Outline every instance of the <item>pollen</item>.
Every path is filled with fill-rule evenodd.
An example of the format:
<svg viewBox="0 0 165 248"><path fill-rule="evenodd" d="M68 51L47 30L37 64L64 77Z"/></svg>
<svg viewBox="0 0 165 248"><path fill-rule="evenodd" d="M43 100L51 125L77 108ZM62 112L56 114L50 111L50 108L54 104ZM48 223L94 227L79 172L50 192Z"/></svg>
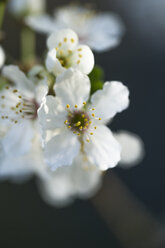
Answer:
<svg viewBox="0 0 165 248"><path fill-rule="evenodd" d="M74 125L77 127L81 125L81 122L79 121Z"/></svg>
<svg viewBox="0 0 165 248"><path fill-rule="evenodd" d="M91 132L90 135L93 135L93 132Z"/></svg>
<svg viewBox="0 0 165 248"><path fill-rule="evenodd" d="M97 129L96 125L94 128L95 129Z"/></svg>
<svg viewBox="0 0 165 248"><path fill-rule="evenodd" d="M68 104L67 103L66 108L70 108L70 105Z"/></svg>
<svg viewBox="0 0 165 248"><path fill-rule="evenodd" d="M76 103L75 108L78 108L78 105Z"/></svg>
<svg viewBox="0 0 165 248"><path fill-rule="evenodd" d="M71 54L72 54L72 50L68 50L68 53Z"/></svg>
<svg viewBox="0 0 165 248"><path fill-rule="evenodd" d="M70 39L73 44L74 42L76 41L72 38Z"/></svg>
<svg viewBox="0 0 165 248"><path fill-rule="evenodd" d="M101 118L98 119L101 120Z"/></svg>
<svg viewBox="0 0 165 248"><path fill-rule="evenodd" d="M95 117L95 115L96 114L92 113L92 117Z"/></svg>
<svg viewBox="0 0 165 248"><path fill-rule="evenodd" d="M83 105L86 105L86 102L83 102Z"/></svg>

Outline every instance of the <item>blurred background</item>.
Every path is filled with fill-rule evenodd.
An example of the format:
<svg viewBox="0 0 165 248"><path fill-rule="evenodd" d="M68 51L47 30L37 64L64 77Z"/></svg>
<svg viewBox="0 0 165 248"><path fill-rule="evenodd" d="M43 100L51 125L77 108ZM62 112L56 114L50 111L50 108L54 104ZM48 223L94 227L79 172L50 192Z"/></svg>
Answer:
<svg viewBox="0 0 165 248"><path fill-rule="evenodd" d="M129 109L117 116L111 125L112 130L128 130L141 136L145 144L146 156L139 166L126 170L118 168L108 171L104 179L103 187L93 199L84 201L78 200L67 208L57 209L45 204L40 197L36 188L35 178L22 185L13 184L5 182L0 184L0 247L24 247L33 247L37 248L48 247L96 247L130 248L165 247L164 235L163 231L165 218L165 176L164 153L165 143L164 134L165 120L164 115L165 83L165 0L96 0L94 1L79 1L80 4L91 4L96 9L104 11L113 11L120 15L126 27L126 33L120 45L113 50L95 55L97 64L102 66L105 71L105 80L118 80L127 85L130 90L131 103ZM3 44L4 48L15 58L19 58L19 28L6 11L4 26L6 34ZM47 0L47 9L49 13L53 13L54 9L70 2L64 1ZM45 49L45 36L37 33L37 50L39 57Z"/></svg>

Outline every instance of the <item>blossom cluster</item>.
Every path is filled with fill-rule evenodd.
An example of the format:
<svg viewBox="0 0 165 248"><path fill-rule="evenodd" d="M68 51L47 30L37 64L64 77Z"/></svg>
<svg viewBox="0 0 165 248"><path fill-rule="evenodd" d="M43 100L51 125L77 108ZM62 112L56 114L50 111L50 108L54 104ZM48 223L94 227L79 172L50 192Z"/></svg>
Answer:
<svg viewBox="0 0 165 248"><path fill-rule="evenodd" d="M124 29L119 18L111 14L96 14L84 8L73 7L59 9L56 13L54 21L46 15L26 15L25 22L32 28L38 31L49 33L47 40L47 52L44 63L34 65L26 72L21 71L17 65L3 65L5 58L4 51L0 47L0 66L2 67L1 80L4 84L0 91L0 176L1 180L24 181L35 174L38 178L38 186L44 199L51 204L61 206L73 201L75 197L87 198L93 195L100 187L104 171L119 165L125 168L137 163L142 156L142 142L139 137L125 131L114 133L107 126L117 114L129 107L129 91L126 85L117 81L107 81L98 88L92 89L93 82L90 75L95 69L95 58L92 49L99 52L116 46L119 42ZM109 23L111 28L108 28Z"/></svg>

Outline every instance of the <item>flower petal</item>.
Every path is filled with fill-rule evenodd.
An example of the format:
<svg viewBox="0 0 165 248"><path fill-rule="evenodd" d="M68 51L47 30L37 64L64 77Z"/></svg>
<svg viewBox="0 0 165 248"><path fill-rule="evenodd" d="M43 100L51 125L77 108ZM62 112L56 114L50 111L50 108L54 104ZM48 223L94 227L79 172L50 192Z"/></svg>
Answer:
<svg viewBox="0 0 165 248"><path fill-rule="evenodd" d="M54 89L57 96L61 98L64 107L68 104L73 108L75 105L76 103L80 109L81 108L83 104L83 102L88 100L90 92L90 82L88 76L87 76L79 71L74 69L69 69L66 71L56 79L56 83Z"/></svg>
<svg viewBox="0 0 165 248"><path fill-rule="evenodd" d="M0 69L2 67L5 61L5 54L1 46L0 47Z"/></svg>
<svg viewBox="0 0 165 248"><path fill-rule="evenodd" d="M94 131L94 135L90 136L90 139L89 144L86 140L84 136L85 148L85 150L87 157L91 163L96 165L97 166L102 170L108 170L106 169L115 167L120 160L120 146L113 136L111 132L106 126L102 125L98 125L96 130Z"/></svg>
<svg viewBox="0 0 165 248"><path fill-rule="evenodd" d="M31 97L35 87L34 85L25 75L18 67L19 66L10 65L9 66L5 66L2 71L3 76L4 76L10 80L15 83L16 87L18 87L18 89L24 92L26 91L26 95L29 95Z"/></svg>
<svg viewBox="0 0 165 248"><path fill-rule="evenodd" d="M53 74L56 76L62 73L66 70L61 64L59 60L57 59L56 55L56 51L54 48L50 50L47 55L46 60L46 66L49 72L55 73Z"/></svg>
<svg viewBox="0 0 165 248"><path fill-rule="evenodd" d="M50 16L46 15L37 15L33 16L27 16L25 19L26 24L32 28L33 30L43 33L48 34L58 30L57 23L55 23L55 21Z"/></svg>
<svg viewBox="0 0 165 248"><path fill-rule="evenodd" d="M128 107L129 103L129 92L128 88L121 83L119 82L114 81L110 82L106 82L104 85L103 90L99 90L95 93L93 94L91 98L92 106L95 107L95 113L99 118L100 116L103 120L107 120L115 116L115 114L122 111Z"/></svg>
<svg viewBox="0 0 165 248"><path fill-rule="evenodd" d="M38 114L39 120L43 130L59 128L63 126L66 119L66 114L67 114L64 110L63 106L61 104L61 100L57 97L50 96L46 96L45 100L44 101L38 111Z"/></svg>
<svg viewBox="0 0 165 248"><path fill-rule="evenodd" d="M71 61L72 67L79 69L82 72L86 74L89 74L92 70L94 66L94 56L91 50L88 46L84 45L79 45L73 54L71 58Z"/></svg>
<svg viewBox="0 0 165 248"><path fill-rule="evenodd" d="M38 104L41 104L42 101L46 96L48 92L48 87L47 78L43 78L45 79L40 80L36 86L35 91L35 98Z"/></svg>
<svg viewBox="0 0 165 248"><path fill-rule="evenodd" d="M81 154L79 154L75 159L73 162L73 164L71 167L72 171L71 176L72 174L72 180L73 186L75 189L75 195L81 198L88 198L93 196L97 191L101 185L102 174L100 170L96 166L92 164Z"/></svg>
<svg viewBox="0 0 165 248"><path fill-rule="evenodd" d="M10 156L9 154L5 156L1 162L0 167L0 180L4 180L8 179L13 180L16 182L21 182L25 181L32 175L33 171L31 165L31 160L30 162L28 155L15 157L16 156Z"/></svg>
<svg viewBox="0 0 165 248"><path fill-rule="evenodd" d="M124 26L121 20L117 15L110 13L102 13L97 15L92 18L87 22L89 35L86 36L86 41L89 46L93 49L99 52L108 50L113 48L119 44L125 30Z"/></svg>
<svg viewBox="0 0 165 248"><path fill-rule="evenodd" d="M73 160L78 153L80 149L80 144L75 134L74 134L70 131L64 128L65 129L61 130L61 133L53 137L45 145L45 157L46 163L50 166L52 170L56 170L58 167L68 165L68 166L71 165Z"/></svg>
<svg viewBox="0 0 165 248"><path fill-rule="evenodd" d="M96 193L99 188L101 184L102 173L99 169L92 165L86 160L85 161L82 154L78 154L78 155L74 160L72 165L59 168L54 172L45 171L45 175L43 174L41 175L40 180L38 185L41 193L41 195L46 202L54 206L60 207L65 206L71 203L75 197L86 198L90 197Z"/></svg>
<svg viewBox="0 0 165 248"><path fill-rule="evenodd" d="M12 124L15 125L10 128L12 129L10 129L2 140L2 143L4 151L6 154L10 154L12 156L19 156L28 152L31 149L33 134L34 136L34 132L31 121L24 121L19 124Z"/></svg>
<svg viewBox="0 0 165 248"><path fill-rule="evenodd" d="M144 148L144 144L141 138L137 135L127 131L122 131L122 130L114 134L115 137L117 141L118 141L122 148L121 153L121 160L119 166L119 167L124 168L129 168L134 166L141 162L141 161L144 157L145 153Z"/></svg>
<svg viewBox="0 0 165 248"><path fill-rule="evenodd" d="M71 178L71 174L72 170L71 171L70 166L64 166L66 167L56 168L58 169L54 172L45 171L45 175L40 176L39 179L38 186L42 197L48 204L59 207L65 206L71 203L73 199L73 195L75 191Z"/></svg>
<svg viewBox="0 0 165 248"><path fill-rule="evenodd" d="M57 52L62 51L62 52L64 55L68 55L69 53L69 51L74 51L78 43L78 37L76 33L73 30L69 29L61 29L60 31L54 32L48 37L47 42L48 49L50 50L54 48L58 49L57 50Z"/></svg>

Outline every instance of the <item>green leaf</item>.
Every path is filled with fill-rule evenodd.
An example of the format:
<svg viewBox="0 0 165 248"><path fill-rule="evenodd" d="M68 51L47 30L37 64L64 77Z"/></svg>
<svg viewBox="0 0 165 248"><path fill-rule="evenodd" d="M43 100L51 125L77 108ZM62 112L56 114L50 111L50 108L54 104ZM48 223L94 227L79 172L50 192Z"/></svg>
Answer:
<svg viewBox="0 0 165 248"><path fill-rule="evenodd" d="M92 94L98 90L103 88L103 84L104 82L103 77L104 79L104 73L101 67L96 65L92 71L89 75L89 76L91 83L91 94Z"/></svg>

